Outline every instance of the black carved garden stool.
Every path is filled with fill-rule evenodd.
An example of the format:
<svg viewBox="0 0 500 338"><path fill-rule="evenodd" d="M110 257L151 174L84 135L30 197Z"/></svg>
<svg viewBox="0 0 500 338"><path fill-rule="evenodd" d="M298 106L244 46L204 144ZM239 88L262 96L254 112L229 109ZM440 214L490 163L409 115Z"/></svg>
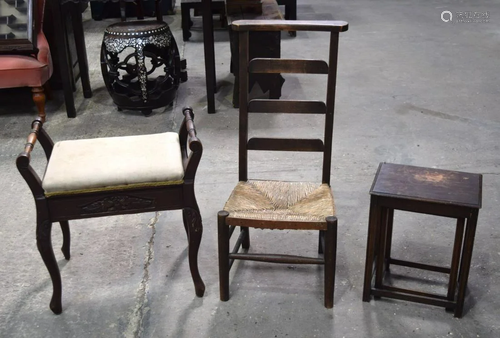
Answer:
<svg viewBox="0 0 500 338"><path fill-rule="evenodd" d="M115 104L121 109L139 110L145 115L149 115L153 109L162 107L172 104L179 84L187 80L186 65L185 60L181 60L177 45L168 25L162 21L161 12L157 12L157 18L153 21L138 20L134 21L124 21L108 26L105 31L101 51L101 68L105 84ZM143 14L139 13L138 18L143 18ZM157 0L157 5L161 2Z"/></svg>

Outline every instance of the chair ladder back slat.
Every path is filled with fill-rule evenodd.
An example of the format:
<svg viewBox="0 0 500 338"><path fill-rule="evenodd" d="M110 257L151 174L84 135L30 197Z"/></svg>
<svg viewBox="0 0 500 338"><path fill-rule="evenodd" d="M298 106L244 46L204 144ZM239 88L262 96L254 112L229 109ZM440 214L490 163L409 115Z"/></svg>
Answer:
<svg viewBox="0 0 500 338"><path fill-rule="evenodd" d="M248 154L247 150L248 130L248 105L245 103L248 102L248 74L249 52L249 31L240 31L239 36L239 102L246 104L240 104L239 115L239 181L246 181L248 178Z"/></svg>
<svg viewBox="0 0 500 338"><path fill-rule="evenodd" d="M248 113L273 113L296 114L326 114L326 104L321 101L295 100L283 100L261 99L254 99L249 102L248 109Z"/></svg>
<svg viewBox="0 0 500 338"><path fill-rule="evenodd" d="M256 58L249 62L249 73L279 73L302 74L328 74L328 64L322 60L310 60L288 59L264 58Z"/></svg>
<svg viewBox="0 0 500 338"><path fill-rule="evenodd" d="M248 141L247 148L249 150L281 151L289 151L312 152L324 152L324 144L322 140L318 139L305 139L273 138L256 138L252 138Z"/></svg>
<svg viewBox="0 0 500 338"><path fill-rule="evenodd" d="M323 175L322 182L330 185L331 163L333 135L334 119L334 110L337 69L339 32L330 32L330 40L329 63L328 61L329 69L327 84L326 106L325 129L325 136L324 134L325 147L323 157Z"/></svg>

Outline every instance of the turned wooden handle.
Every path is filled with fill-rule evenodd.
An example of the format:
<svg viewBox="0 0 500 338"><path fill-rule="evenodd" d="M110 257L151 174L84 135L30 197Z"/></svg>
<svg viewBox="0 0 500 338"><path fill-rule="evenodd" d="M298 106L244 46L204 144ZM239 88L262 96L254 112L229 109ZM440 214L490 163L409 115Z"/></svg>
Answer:
<svg viewBox="0 0 500 338"><path fill-rule="evenodd" d="M27 138L27 141L25 145L23 154L29 157L29 156L35 145L38 138L39 133L43 125L42 119L39 117L33 121L32 124L32 129L30 133Z"/></svg>
<svg viewBox="0 0 500 338"><path fill-rule="evenodd" d="M194 123L194 116L193 109L190 107L184 107L183 109L183 113L185 117L185 125L189 138L189 148L193 151L201 151L202 149L202 145L200 141L197 137L196 129Z"/></svg>

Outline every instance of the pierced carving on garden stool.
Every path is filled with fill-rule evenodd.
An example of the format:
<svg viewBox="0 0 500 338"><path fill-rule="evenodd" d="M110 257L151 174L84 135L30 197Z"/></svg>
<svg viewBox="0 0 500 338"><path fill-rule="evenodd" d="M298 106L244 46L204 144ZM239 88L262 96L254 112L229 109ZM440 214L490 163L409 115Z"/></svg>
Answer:
<svg viewBox="0 0 500 338"><path fill-rule="evenodd" d="M153 109L171 105L175 97L179 84L187 80L186 65L185 60L181 60L177 45L169 27L165 22L153 21L136 21L113 24L106 28L101 49L101 68L105 84L114 102L119 109L139 110L145 115L149 115Z"/></svg>

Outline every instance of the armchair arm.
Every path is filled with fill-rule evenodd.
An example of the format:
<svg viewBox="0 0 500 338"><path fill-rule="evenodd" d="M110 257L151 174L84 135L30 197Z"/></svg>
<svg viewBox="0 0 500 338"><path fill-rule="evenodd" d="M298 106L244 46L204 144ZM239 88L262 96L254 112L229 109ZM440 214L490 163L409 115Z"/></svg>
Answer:
<svg viewBox="0 0 500 338"><path fill-rule="evenodd" d="M194 179L203 151L203 147L201 141L197 137L194 121L194 114L191 107L185 107L182 112L185 117L181 125L179 132L179 141L180 141L183 164L185 172L185 180ZM189 147L190 153L188 154L187 146Z"/></svg>
<svg viewBox="0 0 500 338"><path fill-rule="evenodd" d="M51 72L52 74L52 63L49 45L43 32L41 30L38 34L37 39L37 47L38 49L37 60L42 63L48 65Z"/></svg>

